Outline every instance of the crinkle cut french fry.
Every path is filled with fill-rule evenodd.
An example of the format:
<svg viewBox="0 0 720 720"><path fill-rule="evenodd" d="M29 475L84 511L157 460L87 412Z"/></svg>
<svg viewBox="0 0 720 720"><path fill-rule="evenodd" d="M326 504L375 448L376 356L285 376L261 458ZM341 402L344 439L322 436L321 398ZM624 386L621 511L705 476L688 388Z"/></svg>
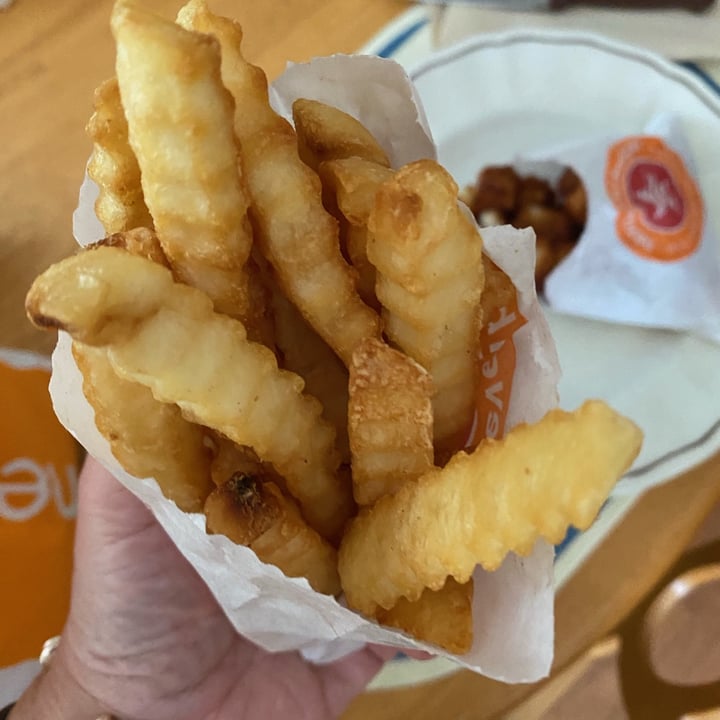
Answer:
<svg viewBox="0 0 720 720"><path fill-rule="evenodd" d="M121 248L132 254L145 258L165 267L169 267L169 263L155 233L148 228L140 227L128 231L115 233L89 246L88 249L93 249L99 247L114 247Z"/></svg>
<svg viewBox="0 0 720 720"><path fill-rule="evenodd" d="M350 369L350 397L348 423L353 459L353 489L356 501L361 505L371 505L381 497L392 494L405 484L413 482L433 468L432 417L432 383L426 370L402 353L377 340L367 339L356 349ZM472 642L472 580L462 586L449 578L445 585L438 591L425 590L418 600L410 602L401 598L391 610L377 612L376 619L381 623L409 632L418 639L436 644L456 653L468 652Z"/></svg>
<svg viewBox="0 0 720 720"><path fill-rule="evenodd" d="M253 475L266 474L263 465L252 449L245 446L241 446L229 439L217 433L212 433L210 437L211 455L211 478L216 487L220 487L238 472L247 475Z"/></svg>
<svg viewBox="0 0 720 720"><path fill-rule="evenodd" d="M355 118L337 108L315 100L300 98L293 103L293 119L298 140L299 155L304 162L317 171L320 164L324 161L355 157L364 159L389 168L390 162L385 152L370 132Z"/></svg>
<svg viewBox="0 0 720 720"><path fill-rule="evenodd" d="M154 477L164 495L186 512L201 512L205 500L212 488L210 473L210 455L204 443L204 428L186 421L176 405L158 402L147 387L118 377L111 365L105 348L88 346L73 342L73 355L83 376L83 392L95 412L95 422L102 435L109 441L113 454L127 472L137 477Z"/></svg>
<svg viewBox="0 0 720 720"><path fill-rule="evenodd" d="M391 178L393 174L391 170L376 163L360 158L354 157L324 162L320 165L319 174L323 185L324 195L332 196L332 201L345 222L344 231L344 245L347 256L358 273L357 285L360 296L370 307L379 310L380 306L375 293L376 271L367 256L368 220L375 201L375 195L381 184Z"/></svg>
<svg viewBox="0 0 720 720"><path fill-rule="evenodd" d="M95 422L101 433L110 443L113 453L125 470L138 477L155 477L164 495L188 512L200 512L212 486L210 482L210 456L205 444L205 429L185 420L177 406L158 402L146 386L122 379L113 370L105 349L86 346L76 342L73 345L73 355L83 377L83 393L95 412ZM146 228L136 228L128 231L116 233L93 245L85 252L89 252L98 247L117 247L167 267L167 262L154 232Z"/></svg>
<svg viewBox="0 0 720 720"><path fill-rule="evenodd" d="M270 462L285 479L289 490L298 500L306 520L325 537L337 538L353 507L350 487L336 474L339 458L334 447L334 431L321 417L322 408L316 399L303 395L303 381L298 376L278 369L275 356L267 347L248 341L242 324L226 316L214 313L208 297L194 288L174 283L169 270L119 249L102 247L66 259L50 268L34 282L25 304L30 317L38 326L62 328L84 343L107 346L112 366L120 376L148 386L159 401L178 404L186 418L216 430L241 445L251 446L262 460Z"/></svg>
<svg viewBox="0 0 720 720"><path fill-rule="evenodd" d="M350 368L348 427L352 457L353 490L356 502L360 505L370 505L384 495L392 494L406 483L415 480L433 467L432 418L432 382L427 372L407 356L377 340L367 339L355 350Z"/></svg>
<svg viewBox="0 0 720 720"><path fill-rule="evenodd" d="M363 158L379 166L389 167L390 163L384 151L372 135L360 122L350 115L332 106L311 99L297 99L293 105L293 118L297 138L298 152L302 161L317 172L323 162L343 158ZM322 202L327 211L338 220L341 249L346 258L346 237L348 230L348 224L340 211L332 188L323 181L322 194ZM361 284L358 289L363 300L368 303ZM371 304L372 309L380 309Z"/></svg>
<svg viewBox="0 0 720 720"><path fill-rule="evenodd" d="M275 331L273 313L271 305L271 294L265 276L256 257L251 256L247 263L247 282L248 308L244 316L239 318L243 322L250 340L263 344L275 351Z"/></svg>
<svg viewBox="0 0 720 720"><path fill-rule="evenodd" d="M401 597L391 610L378 609L375 618L383 625L394 627L408 633L417 639L437 645L454 654L465 654L471 649L473 637L472 618L472 607L473 591L472 580L462 585L449 577L442 588L436 591L426 589L417 601L411 602Z"/></svg>
<svg viewBox="0 0 720 720"><path fill-rule="evenodd" d="M382 184L392 178L394 174L392 170L373 162L360 158L354 157L323 162L320 166L319 171L320 178L333 192L337 199L338 206L346 219L353 225L361 227L366 227L375 202L376 193Z"/></svg>
<svg viewBox="0 0 720 720"><path fill-rule="evenodd" d="M333 351L305 320L297 309L276 286L272 291L272 299L277 347L282 356L282 367L302 377L305 382L305 391L319 400L323 408L323 416L334 426L336 433L336 444L344 463L350 463L347 421L348 415L348 371Z"/></svg>
<svg viewBox="0 0 720 720"><path fill-rule="evenodd" d="M517 292L515 287L507 274L485 255L483 255L483 261L485 281L481 301L482 313L485 322L497 320L498 310L503 307L511 307L516 300Z"/></svg>
<svg viewBox="0 0 720 720"><path fill-rule="evenodd" d="M105 81L96 89L94 102L95 110L88 123L86 130L93 143L93 149L87 170L90 177L98 186L99 194L95 204L95 213L108 234L121 232L138 227L152 227L153 222L144 200L139 166L128 139L128 127L121 102L117 79L113 77Z"/></svg>
<svg viewBox="0 0 720 720"><path fill-rule="evenodd" d="M131 0L118 0L114 7L111 24L117 45L116 71L129 131L129 139L139 163L145 200L152 215L159 238L177 276L181 281L204 290L213 300L216 310L242 319L249 313L246 263L252 247L252 231L247 212L249 201L240 175L233 126L234 103L220 80L220 48L213 38L188 31L147 11Z"/></svg>
<svg viewBox="0 0 720 720"><path fill-rule="evenodd" d="M274 469L269 463L262 462L252 448L239 445L221 434L208 430L211 450L211 464L210 468L212 480L216 487L221 486L234 475L238 473L255 476L271 481L279 487L285 494L290 495L285 480Z"/></svg>
<svg viewBox="0 0 720 720"><path fill-rule="evenodd" d="M274 345L274 329L272 315L269 305L269 292L264 283L262 275L253 258L248 260L248 293L249 305L248 312L242 319L249 337L252 341L261 342L272 349ZM104 246L120 247L132 253L148 259L170 268L170 264L155 233L147 228L136 228L127 232L115 233L95 243L89 247Z"/></svg>
<svg viewBox="0 0 720 720"><path fill-rule="evenodd" d="M643 435L635 425L599 401L589 401L572 413L553 409L537 424L517 426L501 440L484 440L470 456L459 451L443 469L434 470L379 501L374 507L361 511L344 535L339 554L339 572L349 607L371 616L379 607L391 609L400 597L416 601L425 588L440 589L449 575L462 584L468 580L478 564L489 570L497 569L509 552L528 554L540 537L554 544L563 539L569 525L586 530L613 487L638 454Z"/></svg>
<svg viewBox="0 0 720 720"><path fill-rule="evenodd" d="M480 301L483 285L482 240L476 227L460 208L457 201L458 186L441 166L430 160L421 160L404 167L379 188L369 222L368 257L378 271L376 294L384 308L385 331L390 339L431 373L436 393L433 401L436 448L461 446L470 427L474 412L474 388L477 348L481 324Z"/></svg>
<svg viewBox="0 0 720 720"><path fill-rule="evenodd" d="M273 482L263 482L254 476L243 473L237 473L210 494L205 505L207 532L215 534L223 534L235 543L251 547L261 561L278 566L288 577L306 577L311 585L317 592L334 595L340 592L335 549L315 531L307 525L290 499L286 498Z"/></svg>
<svg viewBox="0 0 720 720"><path fill-rule="evenodd" d="M259 246L274 269L280 286L318 333L348 365L354 347L365 337L380 337L380 323L377 314L362 302L355 288L354 274L340 253L337 222L324 210L321 199L321 185L317 175L300 160L294 131L290 125L276 114L269 105L267 85L262 71L245 61L240 50L242 31L237 23L212 15L203 0L193 0L179 12L178 21L185 27L216 36L222 47L222 79L236 100L235 131L240 143L241 155L251 199L251 212Z"/></svg>

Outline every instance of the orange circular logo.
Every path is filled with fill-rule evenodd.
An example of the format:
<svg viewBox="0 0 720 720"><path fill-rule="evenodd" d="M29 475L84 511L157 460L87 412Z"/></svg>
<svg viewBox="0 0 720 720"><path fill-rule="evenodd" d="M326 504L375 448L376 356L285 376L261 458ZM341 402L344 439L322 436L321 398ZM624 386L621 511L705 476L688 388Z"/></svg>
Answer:
<svg viewBox="0 0 720 720"><path fill-rule="evenodd" d="M606 190L617 211L616 232L621 242L639 256L659 261L671 262L687 257L699 247L703 232L704 212L702 198L697 185L679 155L665 144L661 138L649 136L627 137L615 144L609 149L605 177Z"/></svg>

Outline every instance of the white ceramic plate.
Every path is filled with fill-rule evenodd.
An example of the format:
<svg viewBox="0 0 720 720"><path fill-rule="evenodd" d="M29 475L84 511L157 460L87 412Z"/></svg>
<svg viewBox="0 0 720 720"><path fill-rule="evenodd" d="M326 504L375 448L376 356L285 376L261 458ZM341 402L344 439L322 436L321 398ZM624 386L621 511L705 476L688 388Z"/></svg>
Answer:
<svg viewBox="0 0 720 720"><path fill-rule="evenodd" d="M437 53L432 51L430 26L421 8L399 17L361 51L393 57L407 67L422 98L442 161L462 186L474 180L479 169L488 164L508 163L519 153L601 132L638 133L658 111L671 111L679 115L689 139L712 222L720 230L720 87L695 67L685 68L645 51L593 35L542 31L523 31L479 36ZM588 397L601 397L641 425L646 437L642 453L589 532L572 535L560 549L556 563L556 585L564 583L632 506L643 488L671 479L720 451L720 347L686 335L618 326L548 313L564 372L560 388L562 407L573 408ZM443 664L425 670L393 667L378 678L378 687L418 682L450 670Z"/></svg>

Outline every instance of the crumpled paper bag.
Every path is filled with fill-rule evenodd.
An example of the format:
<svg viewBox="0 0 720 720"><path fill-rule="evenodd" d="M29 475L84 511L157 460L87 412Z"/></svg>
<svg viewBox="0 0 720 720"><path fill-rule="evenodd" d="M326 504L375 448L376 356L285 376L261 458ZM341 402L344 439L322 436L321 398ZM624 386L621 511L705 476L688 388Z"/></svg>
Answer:
<svg viewBox="0 0 720 720"><path fill-rule="evenodd" d="M590 137L580 142L539 151L515 163L521 174L538 174L551 180L554 168L571 167L583 181L588 199L587 224L574 250L547 276L544 292L549 305L559 312L624 324L691 332L720 343L720 249L697 178L690 150L678 118L665 114L654 117L639 135Z"/></svg>
<svg viewBox="0 0 720 720"><path fill-rule="evenodd" d="M163 497L154 479L133 477L122 470L94 423L94 413L82 394L80 374L71 355L69 338L61 332L53 358L51 393L58 417L71 433L151 510L176 545L203 578L237 631L268 651L298 650L316 662L328 662L370 642L429 651L455 660L464 667L507 682L531 682L548 674L553 656L553 548L539 541L529 558L510 556L495 574L476 570L473 615L475 638L471 652L459 658L413 640L396 631L382 628L346 608L342 601L312 591L306 580L286 578L278 568L261 563L252 551L218 535L206 536L204 515L183 513ZM287 117L294 98L302 96L330 102L357 117L373 132L396 166L424 157L434 157L435 151L422 108L404 71L395 62L369 57L334 56L291 67L273 86L271 94L275 107ZM506 428L523 421L536 421L557 403L559 367L554 344L536 297L533 280L534 233L503 226L483 232L487 254L512 278L518 290L517 310L525 321L512 336L517 358L507 410ZM74 233L83 246L104 236L92 207L98 189L86 178L74 218Z"/></svg>

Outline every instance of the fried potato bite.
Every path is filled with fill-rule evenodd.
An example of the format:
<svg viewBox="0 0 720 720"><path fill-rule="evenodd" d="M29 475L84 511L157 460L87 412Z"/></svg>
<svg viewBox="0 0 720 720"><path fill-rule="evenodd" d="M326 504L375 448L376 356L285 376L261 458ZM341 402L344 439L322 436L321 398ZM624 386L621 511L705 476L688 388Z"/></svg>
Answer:
<svg viewBox="0 0 720 720"><path fill-rule="evenodd" d="M338 206L344 216L353 226L366 227L375 202L376 193L381 185L392 178L394 173L388 168L362 158L354 157L323 162L320 166L319 171L321 179L333 192L337 199Z"/></svg>
<svg viewBox="0 0 720 720"><path fill-rule="evenodd" d="M360 158L353 157L344 159L323 162L320 166L319 171L325 195L330 195L332 200L344 222L344 245L347 256L358 274L357 286L360 296L370 307L380 310L380 304L375 294L376 270L367 257L368 220L375 201L375 196L380 185L392 177L393 171L377 163Z"/></svg>
<svg viewBox="0 0 720 720"><path fill-rule="evenodd" d="M382 304L386 333L390 340L430 372L435 389L433 401L436 450L461 447L472 420L475 408L473 391L481 320L480 303L484 279L482 260L482 241L476 226L458 206L458 188L448 173L434 161L422 160L405 166L379 188L369 220L368 257L377 270L376 294Z"/></svg>
<svg viewBox="0 0 720 720"><path fill-rule="evenodd" d="M384 495L392 494L407 482L414 481L433 467L432 418L432 382L426 370L407 356L380 341L368 339L356 349L350 366L348 428L352 458L353 492L358 505L370 505Z"/></svg>
<svg viewBox="0 0 720 720"><path fill-rule="evenodd" d="M320 164L325 161L356 157L364 159L385 167L390 168L390 162L385 152L369 131L355 118L337 108L315 100L299 98L293 104L293 119L297 135L300 158L314 170L318 170Z"/></svg>
<svg viewBox="0 0 720 720"><path fill-rule="evenodd" d="M98 186L99 194L95 204L95 212L108 235L140 227L153 227L153 221L144 200L139 165L128 140L128 127L121 102L117 79L113 77L103 82L95 91L94 111L85 130L93 143L93 149L87 170L90 177Z"/></svg>
<svg viewBox="0 0 720 720"><path fill-rule="evenodd" d="M116 248L102 247L73 256L51 267L34 282L25 303L30 317L38 326L64 329L80 342L107 347L114 370L122 377L148 386L159 401L178 404L187 419L216 430L241 445L251 446L262 460L270 462L285 479L289 490L298 500L306 520L325 537L337 538L353 507L350 487L336 474L339 458L335 449L333 428L321 418L322 407L314 398L302 394L303 382L299 376L278 369L275 356L267 347L248 341L242 324L226 316L215 313L207 296L193 288L174 282L169 270Z"/></svg>
<svg viewBox="0 0 720 720"><path fill-rule="evenodd" d="M412 483L433 468L432 395L432 382L426 370L403 353L393 349L379 341L367 339L355 351L350 368L350 396L348 425L352 454L353 492L358 505L371 505L384 496L393 494L407 483ZM400 599L391 610L379 610L375 617L380 623L401 629L424 641L435 643L453 652L467 652L472 642L472 581L462 585L449 580L437 593L427 590L414 603Z"/></svg>
<svg viewBox="0 0 720 720"><path fill-rule="evenodd" d="M87 249L93 249L99 247L114 247L123 249L134 255L145 258L165 267L169 267L169 263L155 233L148 228L140 227L127 231L114 233L105 238L90 245Z"/></svg>
<svg viewBox="0 0 720 720"><path fill-rule="evenodd" d="M269 105L267 83L263 71L246 61L241 53L242 32L240 26L231 20L213 15L202 0L192 0L179 13L178 22L185 27L217 37L222 49L222 78L236 102L235 132L240 142L240 152L251 198L251 212L260 249L273 267L282 290L300 310L306 319L347 365L357 344L366 337L380 337L380 323L377 314L363 303L356 290L353 273L340 252L337 222L324 209L321 198L321 184L316 174L300 160L295 133L290 124L276 114Z"/></svg>
<svg viewBox="0 0 720 720"><path fill-rule="evenodd" d="M266 469L253 450L246 446L241 446L226 437L208 430L211 458L211 477L215 486L220 487L238 472L247 475L267 475Z"/></svg>
<svg viewBox="0 0 720 720"><path fill-rule="evenodd" d="M116 72L129 131L129 140L140 166L143 191L161 243L177 278L206 292L211 298L217 311L242 319L249 315L246 262L252 247L252 231L247 212L249 200L240 175L233 126L234 102L223 86L220 73L220 48L213 38L188 31L147 11L131 0L118 0L112 14L111 25L117 44Z"/></svg>
<svg viewBox="0 0 720 720"><path fill-rule="evenodd" d="M176 405L157 402L147 387L121 378L114 372L105 348L87 346L74 341L72 349L74 358L83 377L83 393L94 411L96 424L100 432L109 442L114 455L126 471L138 477L155 477L164 495L175 502L181 510L201 513L204 501L211 489L210 476L210 455L205 444L206 434L204 428L187 422ZM116 233L93 245L90 250L99 247L123 248L131 253L165 266L167 262L154 232L146 228L136 228L125 232Z"/></svg>
<svg viewBox="0 0 720 720"><path fill-rule="evenodd" d="M490 571L498 568L508 553L528 554L540 537L557 544L571 525L584 530L590 525L617 480L623 475L639 452L642 436L638 427L599 401L589 401L572 413L553 409L537 424L517 426L501 440L484 440L471 455L459 451L443 469L432 471L358 514L346 533L339 551L339 571L349 607L371 616L380 608L392 608L401 597L415 601L425 589L440 590L449 575L461 584L469 580L477 564Z"/></svg>
<svg viewBox="0 0 720 720"><path fill-rule="evenodd" d="M250 547L263 562L277 566L289 577L306 577L313 589L324 594L335 595L340 592L335 549L315 531L306 524L292 501L284 496L278 487L270 481L264 482L254 476L238 472L209 495L205 504L207 533L224 535L237 544Z"/></svg>
<svg viewBox="0 0 720 720"><path fill-rule="evenodd" d="M277 347L282 357L282 367L302 377L305 382L305 391L319 400L323 408L323 417L332 424L336 432L336 443L343 463L350 463L350 453L348 437L348 371L333 351L305 320L295 306L287 299L279 288L275 287L272 293L272 302Z"/></svg>
<svg viewBox="0 0 720 720"><path fill-rule="evenodd" d="M202 512L204 502L213 487L210 474L210 454L204 442L204 428L186 421L176 405L158 402L147 387L119 377L112 367L105 348L88 346L74 341L72 350L76 362L83 376L83 393L95 412L95 422L100 432L109 442L114 456L126 471L139 478L154 477L164 495L186 512Z"/></svg>
<svg viewBox="0 0 720 720"><path fill-rule="evenodd" d="M472 616L473 586L471 581L461 585L452 578L448 578L444 586L436 591L426 589L417 601L411 602L401 597L392 609L388 610L378 608L375 617L381 624L399 629L423 641L437 645L454 654L465 654L471 649L473 637Z"/></svg>

